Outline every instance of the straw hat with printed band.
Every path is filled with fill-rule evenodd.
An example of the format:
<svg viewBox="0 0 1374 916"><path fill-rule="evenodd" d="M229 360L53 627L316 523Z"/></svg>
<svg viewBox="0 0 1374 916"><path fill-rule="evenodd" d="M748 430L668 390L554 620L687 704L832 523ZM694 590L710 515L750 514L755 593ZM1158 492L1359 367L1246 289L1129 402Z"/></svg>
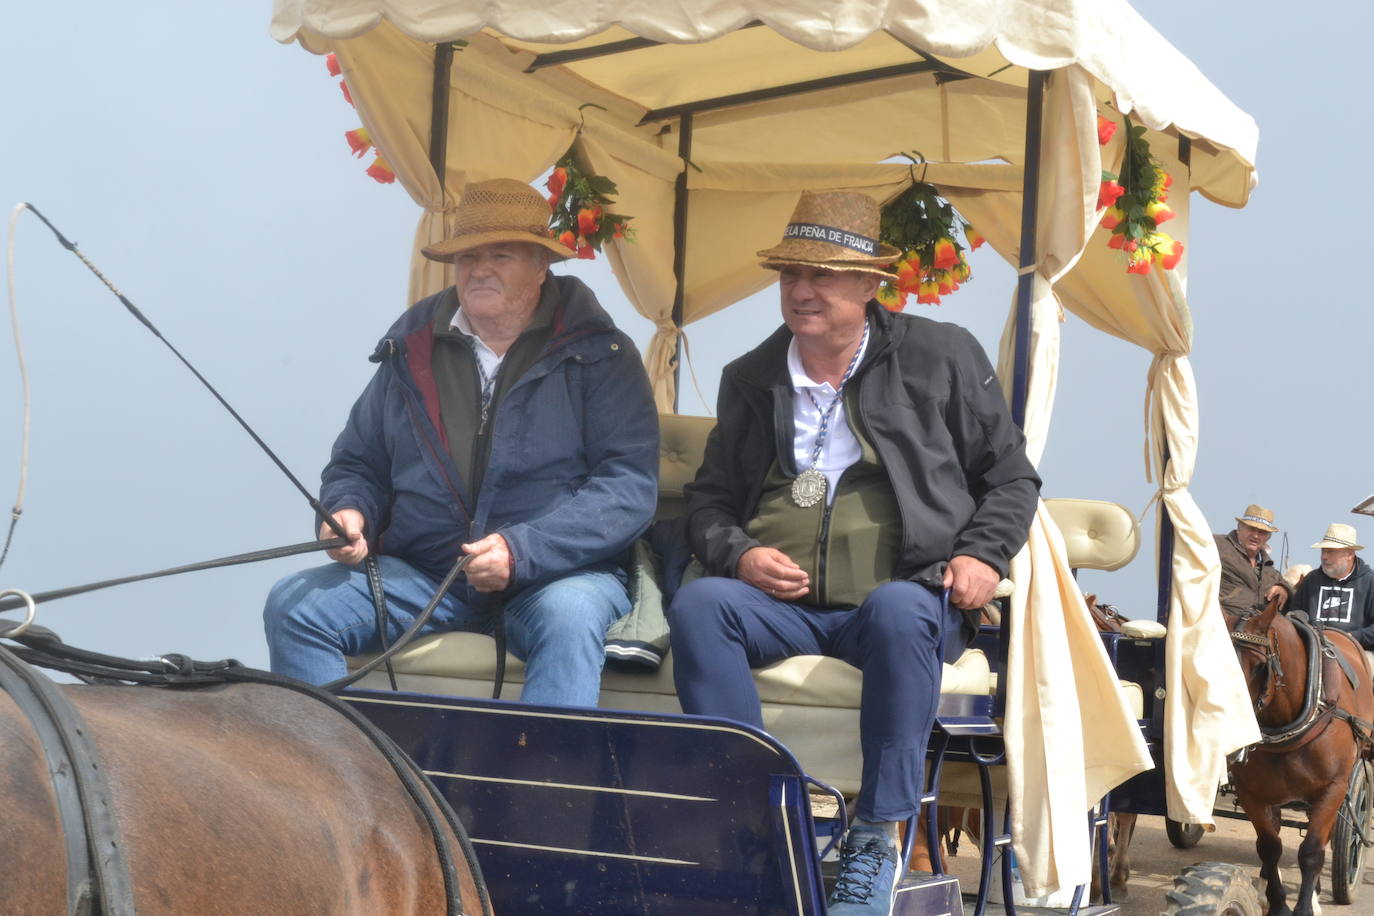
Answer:
<svg viewBox="0 0 1374 916"><path fill-rule="evenodd" d="M1312 545L1313 548L1332 549L1351 549L1357 551L1363 549L1363 545L1358 544L1356 531L1354 527L1346 524L1338 523L1332 523L1328 528L1323 539Z"/></svg>
<svg viewBox="0 0 1374 916"><path fill-rule="evenodd" d="M1272 511L1255 504L1248 505L1243 515L1235 518L1237 522L1271 533L1280 530L1274 523L1274 517Z"/></svg>
<svg viewBox="0 0 1374 916"><path fill-rule="evenodd" d="M469 184L453 215L454 229L448 239L422 249L423 254L432 260L444 262L451 261L455 255L481 245L504 242L524 242L537 244L549 250L557 261L572 257L572 251L554 239L548 225L550 210L548 201L527 183L503 178Z"/></svg>
<svg viewBox="0 0 1374 916"><path fill-rule="evenodd" d="M885 268L901 256L900 250L879 241L880 214L877 202L860 192L837 191L823 192L803 191L783 234L783 240L774 247L757 252L764 268L778 270L787 265L798 265L871 274L886 278L893 275Z"/></svg>

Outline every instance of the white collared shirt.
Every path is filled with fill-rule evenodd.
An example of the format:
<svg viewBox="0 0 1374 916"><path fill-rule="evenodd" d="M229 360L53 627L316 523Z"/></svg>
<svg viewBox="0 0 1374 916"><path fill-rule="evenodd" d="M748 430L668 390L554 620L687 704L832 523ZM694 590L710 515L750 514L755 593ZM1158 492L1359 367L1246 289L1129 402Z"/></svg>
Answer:
<svg viewBox="0 0 1374 916"><path fill-rule="evenodd" d="M802 364L797 343L794 337L787 351L787 363L794 394L794 458L799 472L810 466L822 414L836 396L836 391L829 382L818 383L809 377ZM847 421L845 406L842 399L836 406L829 423L826 441L815 466L827 478L826 503L833 502L838 482L844 471L860 459L863 450ZM866 340L862 343L855 362L856 367L863 359L867 344ZM815 405L808 392L815 398Z"/></svg>
<svg viewBox="0 0 1374 916"><path fill-rule="evenodd" d="M481 367L481 374L484 379L494 379L504 358L504 354L498 355L477 335L460 305L450 323L450 327L468 337Z"/></svg>

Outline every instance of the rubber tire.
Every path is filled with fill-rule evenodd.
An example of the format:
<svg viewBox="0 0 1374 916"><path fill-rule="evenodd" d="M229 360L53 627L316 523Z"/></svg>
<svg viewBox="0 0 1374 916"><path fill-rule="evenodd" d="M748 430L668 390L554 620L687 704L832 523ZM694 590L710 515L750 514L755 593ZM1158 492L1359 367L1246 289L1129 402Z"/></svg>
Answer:
<svg viewBox="0 0 1374 916"><path fill-rule="evenodd" d="M1177 849L1191 849L1199 843L1204 833L1204 827L1199 824L1185 824L1166 817L1165 822L1166 834L1171 844Z"/></svg>
<svg viewBox="0 0 1374 916"><path fill-rule="evenodd" d="M1338 817L1330 841L1332 890L1333 902L1342 905L1352 904L1357 897L1365 865L1366 851L1359 835L1344 817ZM1349 781L1348 796L1352 802L1352 814L1361 831L1369 831L1371 824L1371 806L1374 801L1374 787L1371 783L1369 762L1357 760Z"/></svg>
<svg viewBox="0 0 1374 916"><path fill-rule="evenodd" d="M1166 893L1166 907L1161 916L1262 916L1266 911L1267 905L1253 879L1244 868L1227 863L1205 862L1187 867L1174 878L1173 889Z"/></svg>

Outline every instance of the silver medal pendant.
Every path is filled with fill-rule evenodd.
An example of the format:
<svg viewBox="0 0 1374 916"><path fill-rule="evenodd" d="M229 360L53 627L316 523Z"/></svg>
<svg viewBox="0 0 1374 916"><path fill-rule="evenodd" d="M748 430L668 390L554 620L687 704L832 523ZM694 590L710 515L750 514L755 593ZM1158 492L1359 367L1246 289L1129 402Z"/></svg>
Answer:
<svg viewBox="0 0 1374 916"><path fill-rule="evenodd" d="M794 479L791 486L791 496L795 504L802 508L808 508L819 502L826 495L827 481L825 475L813 467L805 470Z"/></svg>

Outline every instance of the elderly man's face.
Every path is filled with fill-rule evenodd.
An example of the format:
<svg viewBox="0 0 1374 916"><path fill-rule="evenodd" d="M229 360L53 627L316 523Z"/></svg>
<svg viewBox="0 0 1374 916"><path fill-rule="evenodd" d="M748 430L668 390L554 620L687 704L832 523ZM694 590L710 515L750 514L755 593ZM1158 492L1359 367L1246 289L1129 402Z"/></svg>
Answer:
<svg viewBox="0 0 1374 916"><path fill-rule="evenodd" d="M548 258L539 246L527 243L513 242L481 245L458 254L454 259L457 277L456 286L462 307L469 316L479 319L503 318L525 311L531 311L539 300L541 286L547 274Z"/></svg>
<svg viewBox="0 0 1374 916"><path fill-rule="evenodd" d="M1270 532L1242 523L1237 524L1237 539L1242 547L1246 552L1247 556L1253 559L1259 551L1266 546L1271 536Z"/></svg>
<svg viewBox="0 0 1374 916"><path fill-rule="evenodd" d="M1353 564L1355 551L1350 548L1321 548L1321 568L1324 574L1333 579L1340 579L1348 574Z"/></svg>
<svg viewBox="0 0 1374 916"><path fill-rule="evenodd" d="M784 321L800 343L850 343L855 336L861 334L868 300L876 293L880 280L873 275L852 271L839 271L799 265L784 265L780 271L781 310Z"/></svg>

